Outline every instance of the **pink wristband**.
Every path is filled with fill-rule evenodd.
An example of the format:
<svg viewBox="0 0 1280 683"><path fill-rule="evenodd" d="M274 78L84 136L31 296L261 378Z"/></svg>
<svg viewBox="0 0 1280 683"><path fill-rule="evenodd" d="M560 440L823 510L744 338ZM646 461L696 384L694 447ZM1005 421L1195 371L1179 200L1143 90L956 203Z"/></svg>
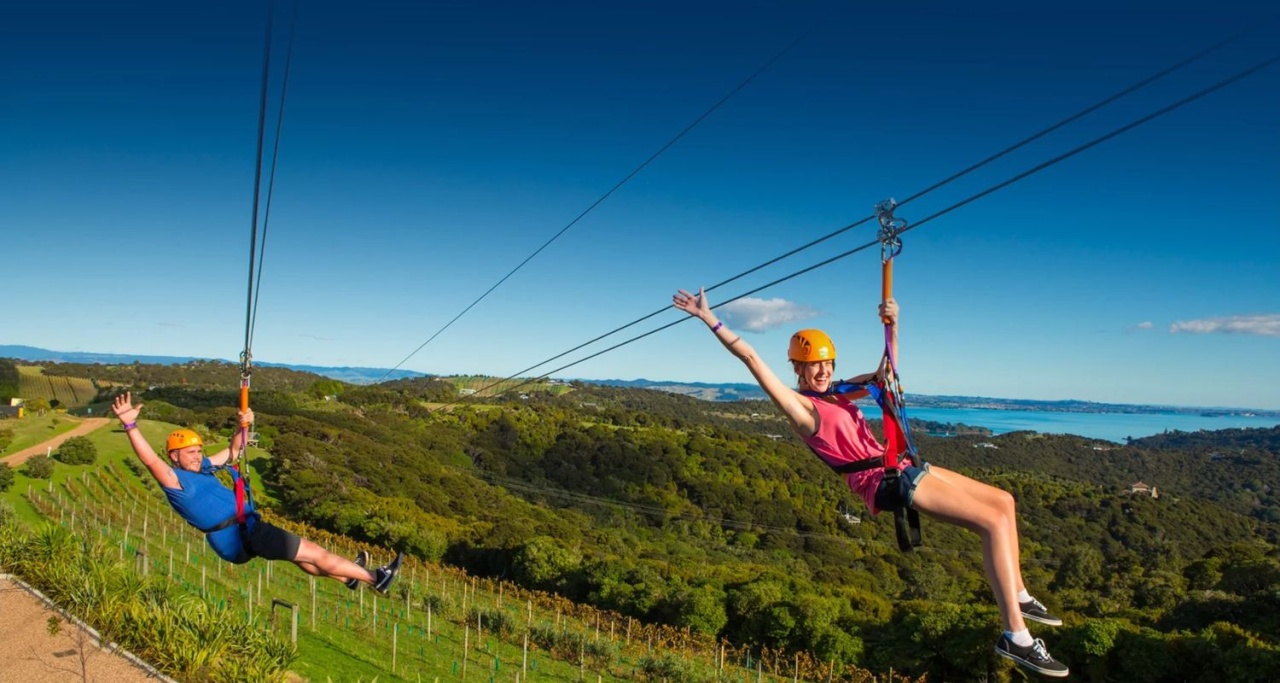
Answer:
<svg viewBox="0 0 1280 683"><path fill-rule="evenodd" d="M711 330L713 334L717 332L723 325L723 321L718 321L716 325L711 328Z"/></svg>

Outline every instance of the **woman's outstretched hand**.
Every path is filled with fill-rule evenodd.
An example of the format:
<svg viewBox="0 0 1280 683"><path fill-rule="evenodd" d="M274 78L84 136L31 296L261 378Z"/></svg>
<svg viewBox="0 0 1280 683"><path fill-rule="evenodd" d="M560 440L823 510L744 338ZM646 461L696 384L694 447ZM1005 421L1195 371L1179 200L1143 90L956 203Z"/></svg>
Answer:
<svg viewBox="0 0 1280 683"><path fill-rule="evenodd" d="M673 297L673 305L677 308L697 317L705 319L705 316L710 314L710 308L707 302L704 289L700 288L699 292L695 295L683 289L679 290Z"/></svg>

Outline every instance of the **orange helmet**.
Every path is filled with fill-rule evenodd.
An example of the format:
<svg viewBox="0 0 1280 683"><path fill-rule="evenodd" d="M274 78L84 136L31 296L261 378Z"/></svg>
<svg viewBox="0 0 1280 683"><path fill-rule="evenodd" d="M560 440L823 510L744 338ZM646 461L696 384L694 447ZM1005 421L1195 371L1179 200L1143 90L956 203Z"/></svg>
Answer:
<svg viewBox="0 0 1280 683"><path fill-rule="evenodd" d="M805 329L799 331L792 336L789 345L788 356L790 360L802 362L834 361L836 357L835 347L829 336L823 331L816 329Z"/></svg>
<svg viewBox="0 0 1280 683"><path fill-rule="evenodd" d="M169 434L167 438L167 450L171 451L193 446L202 446L203 442L201 438L195 431L183 428L174 431Z"/></svg>

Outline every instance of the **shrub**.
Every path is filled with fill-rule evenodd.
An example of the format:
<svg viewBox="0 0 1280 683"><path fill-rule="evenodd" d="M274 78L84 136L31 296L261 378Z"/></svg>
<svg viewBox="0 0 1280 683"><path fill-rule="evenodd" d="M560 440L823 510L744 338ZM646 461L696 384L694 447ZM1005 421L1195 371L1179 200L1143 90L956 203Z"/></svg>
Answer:
<svg viewBox="0 0 1280 683"><path fill-rule="evenodd" d="M15 476L12 469L8 463L0 463L0 494L8 490L14 484Z"/></svg>
<svg viewBox="0 0 1280 683"><path fill-rule="evenodd" d="M140 461L135 458L129 458L124 461L125 467L138 476L141 477L148 472L145 466Z"/></svg>
<svg viewBox="0 0 1280 683"><path fill-rule="evenodd" d="M24 470L24 474L29 477L37 479L47 479L51 477L54 469L54 461L46 455L36 455L29 459L26 464Z"/></svg>
<svg viewBox="0 0 1280 683"><path fill-rule="evenodd" d="M444 618L451 614L456 607L452 598L446 595L433 595L422 595L420 609L425 610L429 609L438 617Z"/></svg>
<svg viewBox="0 0 1280 683"><path fill-rule="evenodd" d="M2 452L11 444L14 437L13 431L9 429L0 429L0 452Z"/></svg>
<svg viewBox="0 0 1280 683"><path fill-rule="evenodd" d="M648 681L663 681L671 683L702 683L712 680L711 676L699 670L689 662L683 659L669 655L660 656L642 656L638 663L639 672L642 679Z"/></svg>
<svg viewBox="0 0 1280 683"><path fill-rule="evenodd" d="M54 454L54 458L65 464L72 465L91 465L96 461L97 453L96 445L87 437L78 436L68 438Z"/></svg>
<svg viewBox="0 0 1280 683"><path fill-rule="evenodd" d="M539 625L535 625L530 630L530 641L537 647L547 652L555 652L560 639L560 629Z"/></svg>
<svg viewBox="0 0 1280 683"><path fill-rule="evenodd" d="M604 639L594 638L584 642L580 651L587 665L596 670L604 670L609 668L614 662L618 654L618 646L612 642Z"/></svg>
<svg viewBox="0 0 1280 683"><path fill-rule="evenodd" d="M504 639L510 638L517 630L519 626L514 618L506 612L499 610L486 610L477 608L470 611L468 622L473 624L478 623L482 624L486 632L493 633Z"/></svg>

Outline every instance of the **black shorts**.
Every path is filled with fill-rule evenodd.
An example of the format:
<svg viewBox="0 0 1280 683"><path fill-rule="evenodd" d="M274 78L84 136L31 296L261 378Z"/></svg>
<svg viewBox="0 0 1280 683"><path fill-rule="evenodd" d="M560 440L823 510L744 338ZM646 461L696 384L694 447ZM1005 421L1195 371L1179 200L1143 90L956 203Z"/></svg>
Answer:
<svg viewBox="0 0 1280 683"><path fill-rule="evenodd" d="M294 561L298 554L301 541L300 537L257 518L252 525L246 540L246 549L251 557L258 557L269 560L279 560Z"/></svg>

